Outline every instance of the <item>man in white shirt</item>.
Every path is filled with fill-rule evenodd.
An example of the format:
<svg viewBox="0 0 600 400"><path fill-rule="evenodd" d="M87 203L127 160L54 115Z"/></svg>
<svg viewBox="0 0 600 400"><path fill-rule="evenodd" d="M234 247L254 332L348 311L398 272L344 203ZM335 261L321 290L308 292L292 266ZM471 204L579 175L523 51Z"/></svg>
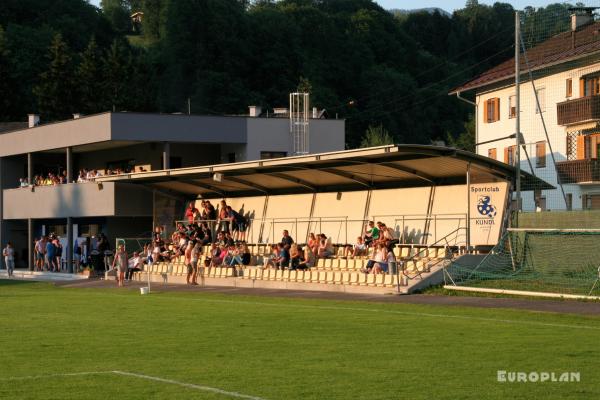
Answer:
<svg viewBox="0 0 600 400"><path fill-rule="evenodd" d="M134 252L133 257L131 257L128 261L128 266L126 279L129 280L127 281L131 280L134 272L140 272L141 270L141 261L142 263L141 257L140 257L138 252Z"/></svg>

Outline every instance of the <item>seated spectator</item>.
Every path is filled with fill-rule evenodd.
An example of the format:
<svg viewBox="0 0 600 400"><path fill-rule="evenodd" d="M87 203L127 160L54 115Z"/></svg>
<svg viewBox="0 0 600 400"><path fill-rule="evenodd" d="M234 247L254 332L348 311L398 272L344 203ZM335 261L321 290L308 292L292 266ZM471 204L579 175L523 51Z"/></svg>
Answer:
<svg viewBox="0 0 600 400"><path fill-rule="evenodd" d="M367 255L368 250L363 238L361 236L357 237L357 242L352 246L348 245L345 247L344 254L345 257L351 257L353 258L361 256Z"/></svg>
<svg viewBox="0 0 600 400"><path fill-rule="evenodd" d="M388 251L384 243L380 242L375 246L374 251L372 258L367 262L367 264L363 270L362 268L362 272L367 273L378 273L387 272L388 267L387 264L387 255Z"/></svg>
<svg viewBox="0 0 600 400"><path fill-rule="evenodd" d="M277 258L275 258L274 263L276 269L280 269L282 270L289 267L290 259L290 255L289 251L284 243L279 243L277 246Z"/></svg>
<svg viewBox="0 0 600 400"><path fill-rule="evenodd" d="M371 273L376 274L383 274L389 272L389 267L391 263L395 263L396 261L393 251L388 250L388 248L383 244L381 244L382 250L385 255L384 261L375 263L371 272Z"/></svg>
<svg viewBox="0 0 600 400"><path fill-rule="evenodd" d="M28 180L24 178L20 178L19 183L19 187L27 187L29 186L27 181Z"/></svg>
<svg viewBox="0 0 600 400"><path fill-rule="evenodd" d="M320 238L319 243L317 256L320 258L325 258L333 256L334 252L332 243L331 238L327 238L326 234L319 234Z"/></svg>
<svg viewBox="0 0 600 400"><path fill-rule="evenodd" d="M281 243L289 250L291 246L294 242L293 238L290 236L288 230L283 230L283 236L280 242Z"/></svg>
<svg viewBox="0 0 600 400"><path fill-rule="evenodd" d="M300 262L296 267L292 266L292 269L304 270L311 269L315 264L315 257L314 253L311 248L307 245L304 249L304 253L302 258Z"/></svg>
<svg viewBox="0 0 600 400"><path fill-rule="evenodd" d="M274 267L272 268L277 268L276 263L276 261L279 256L279 250L277 245L272 245L271 248L271 252L267 258L265 262L265 268Z"/></svg>
<svg viewBox="0 0 600 400"><path fill-rule="evenodd" d="M213 254L217 255L211 258L211 266L214 267L224 264L223 263L228 254L228 250L224 245L217 247L218 251Z"/></svg>
<svg viewBox="0 0 600 400"><path fill-rule="evenodd" d="M129 281L132 279L134 272L141 272L142 259L139 254L138 252L134 252L132 257L128 260L128 267L127 271L126 280Z"/></svg>
<svg viewBox="0 0 600 400"><path fill-rule="evenodd" d="M394 246L399 243L399 239L397 237L395 231L391 228L387 227L383 222L377 222L378 227L380 232L380 236L379 241L385 244L389 251L392 251Z"/></svg>
<svg viewBox="0 0 600 400"><path fill-rule="evenodd" d="M290 257L290 269L294 270L301 262L303 257L301 252L297 244L296 243L292 243L289 251Z"/></svg>
<svg viewBox="0 0 600 400"><path fill-rule="evenodd" d="M378 240L379 238L379 230L375 225L374 221L369 221L366 227L363 235L365 244L368 246L366 247L371 247L373 242Z"/></svg>
<svg viewBox="0 0 600 400"><path fill-rule="evenodd" d="M157 263L162 261L162 254L161 256L162 251L161 246L159 241L155 241L153 242L152 255L152 259L154 263Z"/></svg>

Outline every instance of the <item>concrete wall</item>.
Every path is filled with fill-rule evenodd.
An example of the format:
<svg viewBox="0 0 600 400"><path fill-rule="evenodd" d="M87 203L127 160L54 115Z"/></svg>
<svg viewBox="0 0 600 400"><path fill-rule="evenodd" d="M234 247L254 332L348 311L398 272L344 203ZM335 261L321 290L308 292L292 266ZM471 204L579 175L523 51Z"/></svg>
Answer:
<svg viewBox="0 0 600 400"><path fill-rule="evenodd" d="M261 151L281 151L291 155L293 150L290 130L289 129L289 119L285 118L247 118L247 135L246 160L255 160L260 159ZM309 147L310 153L316 153L345 150L345 120L333 120L311 119L309 122Z"/></svg>
<svg viewBox="0 0 600 400"><path fill-rule="evenodd" d="M152 216L152 204L151 197L147 200L147 190L140 186L118 183L104 182L100 191L99 186L94 183L36 187L33 192L29 188L3 190L4 200L3 208L4 214L4 219L51 218L110 216Z"/></svg>
<svg viewBox="0 0 600 400"><path fill-rule="evenodd" d="M111 140L149 141L190 142L203 143L246 143L246 125L245 118L237 117L206 116L190 115L150 114L127 113L113 113L111 119L112 125Z"/></svg>
<svg viewBox="0 0 600 400"><path fill-rule="evenodd" d="M63 122L48 124L24 130L7 133L0 135L0 156L23 154L29 152L34 152L100 142L110 140L111 114L106 113L84 118Z"/></svg>

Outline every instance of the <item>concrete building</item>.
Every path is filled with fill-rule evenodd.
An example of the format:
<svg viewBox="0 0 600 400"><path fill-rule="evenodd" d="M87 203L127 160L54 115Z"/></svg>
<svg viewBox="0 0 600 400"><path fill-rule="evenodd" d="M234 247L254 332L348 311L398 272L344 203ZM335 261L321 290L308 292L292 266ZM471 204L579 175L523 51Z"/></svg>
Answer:
<svg viewBox="0 0 600 400"><path fill-rule="evenodd" d="M554 36L527 51L527 60L522 54L520 59L521 77L520 94L521 130L529 160L522 146L520 153L520 167L553 185L556 189L536 190L523 194L522 210L531 212L538 204L542 210L593 209L600 208L600 164L598 157L600 150L600 61L600 22L594 22L590 9L582 9L572 15L571 30ZM459 95L475 91L477 139L477 153L510 164L515 164L516 140L514 136L516 111L515 96L515 61L511 58L450 92ZM528 68L530 67L539 103L538 107ZM565 194L559 189L562 183Z"/></svg>
<svg viewBox="0 0 600 400"><path fill-rule="evenodd" d="M288 156L292 150L289 118L262 118L258 112L253 116L211 116L121 113L108 113L82 117L76 114L72 120L40 125L38 116L30 115L28 128L14 130L0 134L0 243L13 242L18 254L18 266L25 266L31 254L28 250L35 237L52 232L63 236L67 246L68 238L81 238L104 232L112 239L117 235L124 237L138 236L151 232L153 208L163 204L171 210L183 204L184 197L166 190L149 190L143 186L117 182L105 182L75 183L79 170L95 170L105 173L109 170L138 171L154 171ZM310 153L343 150L345 145L345 121L310 118ZM64 174L68 183L50 186L33 186L34 176L49 173ZM21 188L20 179L26 179L25 184Z"/></svg>

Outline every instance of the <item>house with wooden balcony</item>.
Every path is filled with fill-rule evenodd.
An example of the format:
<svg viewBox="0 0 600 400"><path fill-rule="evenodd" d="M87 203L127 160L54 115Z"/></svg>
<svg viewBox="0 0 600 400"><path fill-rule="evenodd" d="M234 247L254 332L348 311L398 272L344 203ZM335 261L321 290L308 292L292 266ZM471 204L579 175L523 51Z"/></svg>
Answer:
<svg viewBox="0 0 600 400"><path fill-rule="evenodd" d="M540 189L524 194L522 208L525 212L535 210L536 206L548 210L581 209L600 208L600 21L595 20L593 8L574 8L571 17L570 29L551 37L520 54L520 128L522 137L520 155L520 160L516 160L516 116L515 59L511 58L485 72L455 89L449 94L474 96L475 102L477 153L510 164L520 163L522 169L552 184L557 189Z"/></svg>

